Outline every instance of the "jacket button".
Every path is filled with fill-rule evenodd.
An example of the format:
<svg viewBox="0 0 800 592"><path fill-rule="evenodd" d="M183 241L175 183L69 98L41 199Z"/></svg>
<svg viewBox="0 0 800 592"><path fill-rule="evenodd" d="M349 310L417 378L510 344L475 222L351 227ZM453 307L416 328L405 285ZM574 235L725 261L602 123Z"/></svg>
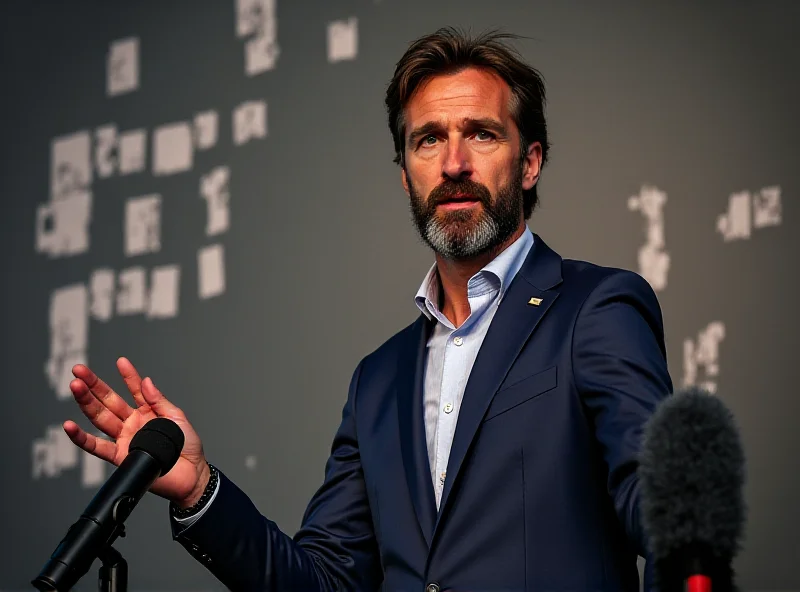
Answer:
<svg viewBox="0 0 800 592"><path fill-rule="evenodd" d="M440 588L438 584L436 583L429 583L426 587L425 591L428 592L440 592Z"/></svg>

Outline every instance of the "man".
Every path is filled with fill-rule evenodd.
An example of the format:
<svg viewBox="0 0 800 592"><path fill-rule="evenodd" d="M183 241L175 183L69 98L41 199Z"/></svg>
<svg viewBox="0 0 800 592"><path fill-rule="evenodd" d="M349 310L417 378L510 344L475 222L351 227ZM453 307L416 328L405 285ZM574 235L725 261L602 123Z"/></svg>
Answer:
<svg viewBox="0 0 800 592"><path fill-rule="evenodd" d="M84 413L115 442L96 439L68 421L64 430L78 446L117 465L124 459L131 436L148 420L161 415L176 420L187 436L184 451L176 466L154 484L152 491L170 500L173 535L225 585L236 590L570 590L638 591L637 555L646 556L647 545L638 516L637 456L643 424L672 387L667 370L661 313L654 292L638 274L562 259L525 224L537 202L536 186L548 149L541 77L501 43L505 35L490 34L471 40L448 28L414 42L399 63L385 98L398 161L417 228L436 258L416 297L421 316L364 359L355 370L323 482L307 508L300 531L291 539L260 513L242 491L206 461L201 442L184 415L122 357L117 365L138 406L134 410L84 366L75 366L71 390Z"/></svg>

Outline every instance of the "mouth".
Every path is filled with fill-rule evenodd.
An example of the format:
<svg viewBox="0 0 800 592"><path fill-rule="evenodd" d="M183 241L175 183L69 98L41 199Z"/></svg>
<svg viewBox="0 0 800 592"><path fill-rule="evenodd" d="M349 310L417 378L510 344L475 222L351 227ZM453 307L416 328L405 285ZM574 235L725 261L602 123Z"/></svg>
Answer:
<svg viewBox="0 0 800 592"><path fill-rule="evenodd" d="M437 208L441 208L449 210L470 208L479 204L481 201L469 195L458 195L444 200L437 204Z"/></svg>

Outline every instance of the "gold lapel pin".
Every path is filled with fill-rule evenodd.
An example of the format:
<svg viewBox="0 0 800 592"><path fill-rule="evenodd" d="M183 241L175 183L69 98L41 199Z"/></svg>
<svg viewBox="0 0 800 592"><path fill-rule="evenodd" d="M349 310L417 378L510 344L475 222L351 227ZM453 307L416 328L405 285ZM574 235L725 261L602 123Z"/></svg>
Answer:
<svg viewBox="0 0 800 592"><path fill-rule="evenodd" d="M528 302L529 305L538 306L542 303L542 299L538 298L532 297Z"/></svg>

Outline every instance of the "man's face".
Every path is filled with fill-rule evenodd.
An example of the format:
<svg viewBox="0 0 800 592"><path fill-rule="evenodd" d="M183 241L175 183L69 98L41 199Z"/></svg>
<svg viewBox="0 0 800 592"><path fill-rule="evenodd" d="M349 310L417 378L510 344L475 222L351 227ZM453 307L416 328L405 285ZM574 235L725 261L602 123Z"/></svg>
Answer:
<svg viewBox="0 0 800 592"><path fill-rule="evenodd" d="M501 247L523 224L523 189L530 189L537 182L541 160L541 147L538 142L531 145L525 157L521 157L521 140L509 110L511 91L507 84L494 73L470 67L456 74L433 77L418 88L406 106L405 166L402 173L404 187L411 200L411 208L415 224L423 239L435 252L449 259L467 259Z"/></svg>

